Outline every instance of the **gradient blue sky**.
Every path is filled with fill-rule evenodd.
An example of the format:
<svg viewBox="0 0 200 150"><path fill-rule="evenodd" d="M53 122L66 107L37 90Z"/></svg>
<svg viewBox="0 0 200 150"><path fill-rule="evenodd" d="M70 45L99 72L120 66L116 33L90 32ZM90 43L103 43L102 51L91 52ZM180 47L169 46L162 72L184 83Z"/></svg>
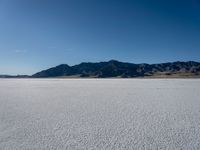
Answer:
<svg viewBox="0 0 200 150"><path fill-rule="evenodd" d="M122 61L136 63L156 63L172 61L186 61L191 60L200 61L200 0L0 0L0 74L32 74L36 72L62 63L66 63L72 65L82 62L87 62L106 61L112 59L116 59Z"/></svg>

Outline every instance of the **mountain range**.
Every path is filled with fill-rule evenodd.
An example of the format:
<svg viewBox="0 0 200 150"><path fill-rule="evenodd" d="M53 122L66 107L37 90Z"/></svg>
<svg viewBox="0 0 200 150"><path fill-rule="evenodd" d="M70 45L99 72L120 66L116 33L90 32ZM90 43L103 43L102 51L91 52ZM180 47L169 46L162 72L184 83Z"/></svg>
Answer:
<svg viewBox="0 0 200 150"><path fill-rule="evenodd" d="M38 78L59 77L69 77L74 78L78 77L97 78L123 78L144 77L200 77L200 63L192 61L182 62L181 61L165 63L153 64L144 64L146 63L138 64L128 63L122 62L115 60L111 60L107 62L96 62L98 63L85 62L77 65L71 66L64 64L36 73L29 77Z"/></svg>

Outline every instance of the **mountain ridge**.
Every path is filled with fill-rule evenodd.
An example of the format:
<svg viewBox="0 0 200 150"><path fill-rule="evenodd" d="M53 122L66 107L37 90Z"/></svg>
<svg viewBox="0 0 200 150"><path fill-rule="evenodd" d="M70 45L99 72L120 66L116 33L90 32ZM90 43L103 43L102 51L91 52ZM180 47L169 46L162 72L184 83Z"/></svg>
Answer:
<svg viewBox="0 0 200 150"><path fill-rule="evenodd" d="M111 61L97 62L83 62L79 64L71 66L67 65L68 64L63 64L38 72L32 75L31 77L38 78L59 77L78 77L99 78L109 78L116 77L123 78L144 77L195 77L200 76L200 62L190 61L185 61L187 62L181 61L172 62L153 64L149 64L145 63L137 64L125 62L121 62L116 60L109 60Z"/></svg>

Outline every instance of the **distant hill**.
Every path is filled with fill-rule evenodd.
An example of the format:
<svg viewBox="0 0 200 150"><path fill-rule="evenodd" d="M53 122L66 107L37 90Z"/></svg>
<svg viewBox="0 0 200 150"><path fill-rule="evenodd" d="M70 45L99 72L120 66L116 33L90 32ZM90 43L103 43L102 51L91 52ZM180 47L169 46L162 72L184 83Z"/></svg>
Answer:
<svg viewBox="0 0 200 150"><path fill-rule="evenodd" d="M0 78L30 78L32 76L24 75L0 75Z"/></svg>
<svg viewBox="0 0 200 150"><path fill-rule="evenodd" d="M100 78L108 78L115 77L122 78L143 77L200 77L200 63L198 62L191 61L185 62L180 62L180 61L168 63L152 64L137 64L120 62L115 60L112 60L107 62L89 63L82 63L77 65L71 66L64 64L45 70L44 70L33 75L31 76L35 78L56 77L79 77Z"/></svg>

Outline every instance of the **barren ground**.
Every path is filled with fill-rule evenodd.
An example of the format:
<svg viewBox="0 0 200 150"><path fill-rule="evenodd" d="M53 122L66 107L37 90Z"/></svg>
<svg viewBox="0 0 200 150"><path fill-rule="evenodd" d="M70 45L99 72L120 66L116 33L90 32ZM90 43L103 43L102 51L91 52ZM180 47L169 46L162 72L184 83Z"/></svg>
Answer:
<svg viewBox="0 0 200 150"><path fill-rule="evenodd" d="M200 79L0 79L0 149L3 150L63 150L67 149L71 150L94 150L147 149L186 149L184 150L200 149Z"/></svg>

